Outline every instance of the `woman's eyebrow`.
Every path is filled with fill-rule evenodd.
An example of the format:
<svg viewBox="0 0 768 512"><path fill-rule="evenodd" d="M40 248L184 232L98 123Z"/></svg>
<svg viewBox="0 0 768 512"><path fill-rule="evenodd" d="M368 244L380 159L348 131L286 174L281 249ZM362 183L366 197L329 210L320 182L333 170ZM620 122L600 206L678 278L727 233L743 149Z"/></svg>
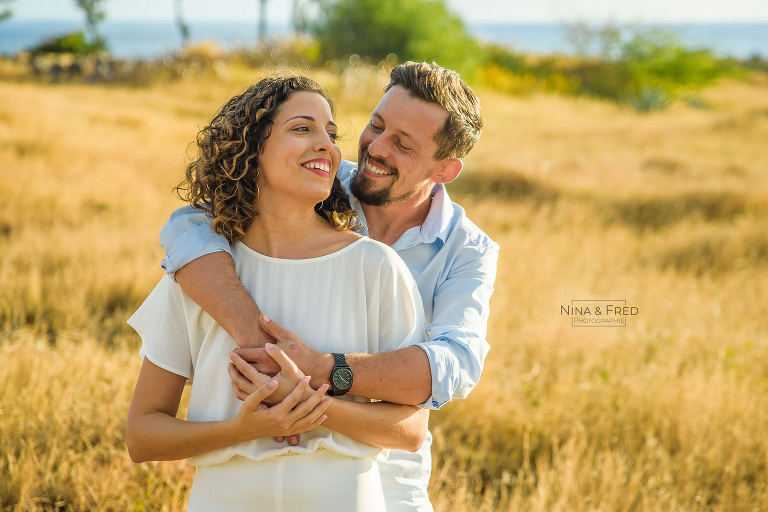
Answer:
<svg viewBox="0 0 768 512"><path fill-rule="evenodd" d="M305 119L309 121L316 122L316 120L314 117L307 115L298 115L286 120L285 124L295 119ZM326 124L334 127L337 127L336 123L331 120Z"/></svg>

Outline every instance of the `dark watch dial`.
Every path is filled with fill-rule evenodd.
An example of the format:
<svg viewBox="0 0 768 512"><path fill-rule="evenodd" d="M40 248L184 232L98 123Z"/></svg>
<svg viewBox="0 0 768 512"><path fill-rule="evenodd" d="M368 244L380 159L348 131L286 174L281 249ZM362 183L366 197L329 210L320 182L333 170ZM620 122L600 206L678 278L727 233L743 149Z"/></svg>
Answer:
<svg viewBox="0 0 768 512"><path fill-rule="evenodd" d="M340 390L347 390L351 387L352 381L352 373L350 369L346 368L339 368L334 372L333 377L333 383L334 387Z"/></svg>

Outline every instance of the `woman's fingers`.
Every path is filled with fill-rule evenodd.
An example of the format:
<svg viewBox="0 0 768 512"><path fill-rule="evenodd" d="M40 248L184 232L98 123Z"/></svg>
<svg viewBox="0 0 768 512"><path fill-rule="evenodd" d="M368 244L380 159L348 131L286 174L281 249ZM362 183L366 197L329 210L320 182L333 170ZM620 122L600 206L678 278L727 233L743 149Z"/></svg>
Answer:
<svg viewBox="0 0 768 512"><path fill-rule="evenodd" d="M232 383L233 389L238 398L242 400L256 390L260 386L247 378L239 372L234 364L230 363L228 366L228 372Z"/></svg>
<svg viewBox="0 0 768 512"><path fill-rule="evenodd" d="M235 394L236 398L240 399L238 400L244 401L249 395L250 394L246 392L237 387L236 383L231 383L231 385Z"/></svg>
<svg viewBox="0 0 768 512"><path fill-rule="evenodd" d="M231 351L229 354L230 359L238 372L255 384L258 385L262 385L272 379L270 377L259 372L255 368L236 353ZM230 376L234 382L234 378L230 370Z"/></svg>
<svg viewBox="0 0 768 512"><path fill-rule="evenodd" d="M254 410L260 405L262 401L276 390L278 386L277 382L270 380L270 381L260 386L244 400L243 406L245 406L252 410Z"/></svg>
<svg viewBox="0 0 768 512"><path fill-rule="evenodd" d="M271 356L279 365L284 376L288 378L292 378L298 374L299 374L299 370L296 364L276 345L268 343L265 346L267 354Z"/></svg>
<svg viewBox="0 0 768 512"><path fill-rule="evenodd" d="M331 397L327 397L309 411L310 412L294 422L291 428L291 433L304 433L319 425L326 418L320 419L321 416L325 416L325 412L331 404Z"/></svg>
<svg viewBox="0 0 768 512"><path fill-rule="evenodd" d="M309 384L310 377L307 376L302 379L288 395L280 402L270 408L277 414L283 415L287 417L293 409L300 401Z"/></svg>
<svg viewBox="0 0 768 512"><path fill-rule="evenodd" d="M330 397L325 396L330 385L324 384L317 390L312 392L312 394L305 400L294 408L291 413L295 419L299 419L304 417L309 414L325 399L330 403Z"/></svg>

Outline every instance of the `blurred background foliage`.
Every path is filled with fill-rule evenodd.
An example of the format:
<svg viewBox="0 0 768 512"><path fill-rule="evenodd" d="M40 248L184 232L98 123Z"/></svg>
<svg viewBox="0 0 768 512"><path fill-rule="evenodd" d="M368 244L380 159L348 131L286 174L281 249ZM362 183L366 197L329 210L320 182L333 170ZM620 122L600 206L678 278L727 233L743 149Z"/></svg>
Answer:
<svg viewBox="0 0 768 512"><path fill-rule="evenodd" d="M228 52L206 45L186 46L174 56L127 66L115 64L109 76L92 76L92 81L124 80L145 83L157 78L182 77L232 59L258 66L282 65L343 70L356 65L389 66L408 60L434 61L460 72L469 83L488 87L510 95L527 95L539 92L599 98L627 105L640 112L663 110L678 100L697 108L707 108L698 95L701 90L723 76L744 77L751 70L768 70L768 62L757 54L747 61L719 57L707 48L688 48L672 33L663 30L629 26L591 26L580 24L572 26L568 37L575 51L573 55L528 55L507 47L478 41L470 35L463 21L438 0L293 0L295 37L279 41L263 39L263 33L257 46ZM55 81L76 77L79 73L67 73L66 66L52 64L48 55L65 53L75 56L97 56L108 60L108 49L98 30L98 25L104 19L103 0L76 0L84 15L85 30L44 41L26 54L38 75L45 76L50 65L57 73ZM176 19L183 41L189 41L182 15L182 0L174 0ZM78 71L84 66L70 59Z"/></svg>

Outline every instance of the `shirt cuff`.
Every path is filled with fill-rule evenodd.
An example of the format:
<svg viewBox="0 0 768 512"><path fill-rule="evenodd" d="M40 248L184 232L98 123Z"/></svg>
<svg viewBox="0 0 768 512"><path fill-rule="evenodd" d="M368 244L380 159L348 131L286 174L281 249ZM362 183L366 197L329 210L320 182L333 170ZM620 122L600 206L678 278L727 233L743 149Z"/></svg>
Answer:
<svg viewBox="0 0 768 512"><path fill-rule="evenodd" d="M161 265L167 274L175 279L175 273L180 269L192 261L203 256L216 252L223 251L231 254L231 246L225 238L212 233L210 226L204 225L186 231L175 238L168 249L167 254Z"/></svg>
<svg viewBox="0 0 768 512"><path fill-rule="evenodd" d="M422 343L414 345L425 351L429 361L432 379L432 395L423 403L418 406L424 409L438 410L444 405L451 400L451 395L445 384L445 375L450 372L444 367L450 364L450 360L444 358L433 344L429 343ZM442 365L438 364L438 359L442 359L446 362Z"/></svg>

